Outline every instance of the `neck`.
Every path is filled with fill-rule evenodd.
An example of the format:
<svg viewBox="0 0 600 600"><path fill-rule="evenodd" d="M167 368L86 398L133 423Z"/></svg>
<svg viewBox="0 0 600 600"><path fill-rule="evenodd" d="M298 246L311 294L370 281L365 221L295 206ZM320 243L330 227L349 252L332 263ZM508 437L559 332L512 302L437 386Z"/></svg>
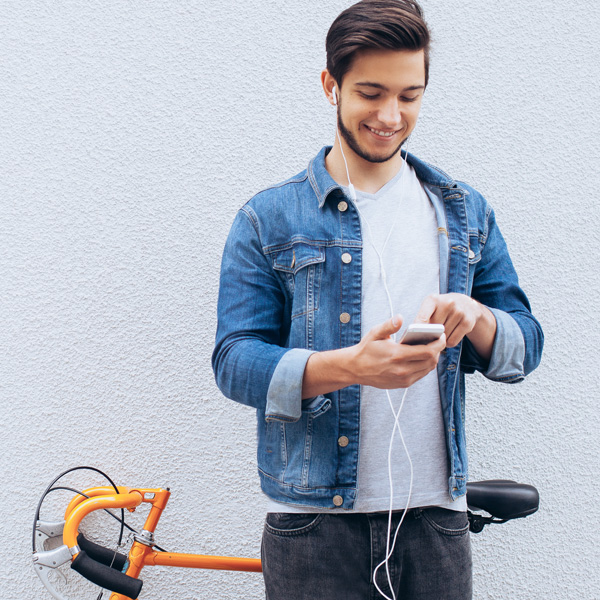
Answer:
<svg viewBox="0 0 600 600"><path fill-rule="evenodd" d="M325 164L327 170L336 183L343 185L349 185L344 158L345 156L351 181L356 189L369 193L375 193L380 189L398 173L402 165L403 160L400 151L388 161L380 163L374 163L366 160L359 156L341 139L343 146L343 156L340 144L340 137L336 136L335 145L326 157Z"/></svg>

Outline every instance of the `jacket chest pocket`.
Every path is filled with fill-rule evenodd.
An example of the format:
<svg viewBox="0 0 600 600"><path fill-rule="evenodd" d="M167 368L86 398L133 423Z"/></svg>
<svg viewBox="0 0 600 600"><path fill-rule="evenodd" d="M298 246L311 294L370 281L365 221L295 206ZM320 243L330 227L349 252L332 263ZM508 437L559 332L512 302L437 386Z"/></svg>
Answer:
<svg viewBox="0 0 600 600"><path fill-rule="evenodd" d="M292 246L272 253L272 262L273 268L281 277L292 301L292 311L291 318L293 319L314 311L318 309L320 288L323 267L325 260L325 251L323 247L302 243L297 243Z"/></svg>

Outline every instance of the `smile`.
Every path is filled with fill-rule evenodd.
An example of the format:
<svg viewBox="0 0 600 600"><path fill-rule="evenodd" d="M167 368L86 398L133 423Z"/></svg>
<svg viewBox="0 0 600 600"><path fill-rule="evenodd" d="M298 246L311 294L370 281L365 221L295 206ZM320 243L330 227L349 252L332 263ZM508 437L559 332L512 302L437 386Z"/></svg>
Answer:
<svg viewBox="0 0 600 600"><path fill-rule="evenodd" d="M390 137L396 134L400 130L385 132L387 131L378 130L368 126L366 126L371 132L379 136L384 137Z"/></svg>

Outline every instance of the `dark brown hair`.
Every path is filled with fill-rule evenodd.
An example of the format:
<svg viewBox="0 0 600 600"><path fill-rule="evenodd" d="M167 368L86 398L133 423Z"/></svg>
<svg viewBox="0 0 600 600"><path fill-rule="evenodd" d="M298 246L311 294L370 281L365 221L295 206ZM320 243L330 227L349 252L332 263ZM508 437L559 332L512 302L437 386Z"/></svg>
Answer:
<svg viewBox="0 0 600 600"><path fill-rule="evenodd" d="M423 12L419 4L413 0L362 0L342 12L331 25L326 38L327 69L340 87L343 79L350 68L353 58L358 51L369 49L384 49L418 51L424 49L425 61L425 86L428 82L430 33L423 16Z"/></svg>

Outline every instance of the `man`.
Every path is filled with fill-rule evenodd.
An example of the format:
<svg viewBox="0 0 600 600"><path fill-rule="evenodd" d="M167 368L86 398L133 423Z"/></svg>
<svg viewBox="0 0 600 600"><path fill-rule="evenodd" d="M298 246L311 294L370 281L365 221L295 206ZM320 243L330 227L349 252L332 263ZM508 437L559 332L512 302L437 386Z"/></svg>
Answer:
<svg viewBox="0 0 600 600"><path fill-rule="evenodd" d="M415 127L428 79L429 33L418 4L411 0L362 0L339 15L327 35L327 68L321 76L325 95L337 111L338 131L333 148L324 148L301 174L259 193L238 211L223 255L213 367L219 387L227 397L256 408L258 420L258 465L262 488L270 500L263 538L263 568L268 599L364 598L457 599L471 598L471 559L466 512L467 461L465 443L464 373L479 371L494 381L518 382L538 365L544 337L519 283L491 209L481 194L400 149ZM427 345L399 344L396 334L412 322L444 324L445 335Z"/></svg>

